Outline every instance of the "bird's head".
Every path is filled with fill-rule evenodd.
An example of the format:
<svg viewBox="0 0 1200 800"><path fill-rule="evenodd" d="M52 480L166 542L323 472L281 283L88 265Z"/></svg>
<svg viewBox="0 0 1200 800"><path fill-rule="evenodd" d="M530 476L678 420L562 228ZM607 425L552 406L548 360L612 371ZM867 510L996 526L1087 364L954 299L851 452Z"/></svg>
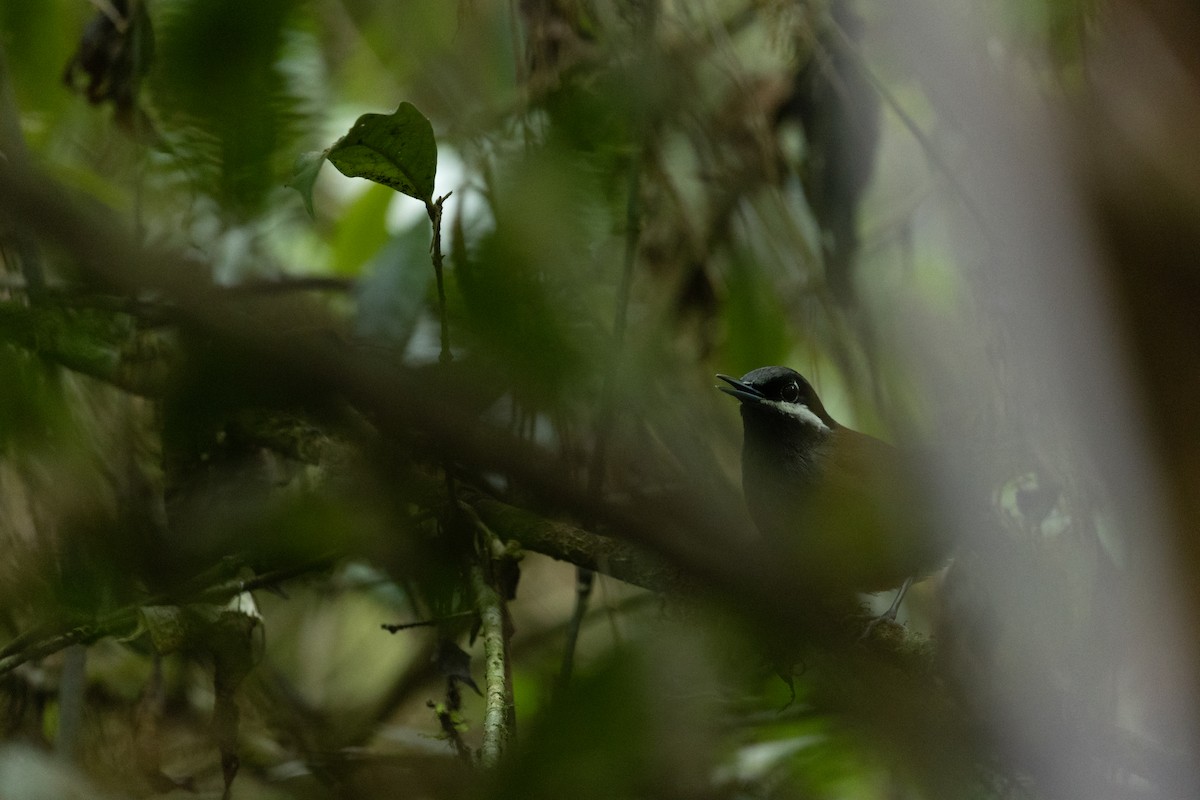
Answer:
<svg viewBox="0 0 1200 800"><path fill-rule="evenodd" d="M716 377L728 385L716 387L739 400L743 419L746 424L772 428L784 433L789 431L819 436L827 435L839 427L825 409L811 384L799 373L787 367L769 366L753 370L739 380L719 373Z"/></svg>

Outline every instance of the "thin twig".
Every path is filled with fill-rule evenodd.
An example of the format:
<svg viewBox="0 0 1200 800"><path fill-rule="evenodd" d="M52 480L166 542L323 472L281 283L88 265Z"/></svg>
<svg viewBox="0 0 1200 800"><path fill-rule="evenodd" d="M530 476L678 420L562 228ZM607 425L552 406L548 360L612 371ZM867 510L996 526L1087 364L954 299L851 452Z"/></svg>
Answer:
<svg viewBox="0 0 1200 800"><path fill-rule="evenodd" d="M489 582L482 565L476 564L471 568L471 578L477 606L480 616L485 655L485 693L486 705L483 727L483 740L480 752L481 764L486 767L496 767L511 740L510 717L512 702L510 690L508 650L506 632L506 613L502 597Z"/></svg>
<svg viewBox="0 0 1200 800"><path fill-rule="evenodd" d="M496 766L511 742L515 739L515 702L513 697L512 670L509 643L514 632L504 595L498 586L496 566L501 559L509 558L506 547L471 504L461 501L458 508L473 524L482 543L479 560L471 569L470 575L485 648L485 712L483 732L484 737L480 752L481 763L488 767Z"/></svg>
<svg viewBox="0 0 1200 800"><path fill-rule="evenodd" d="M18 651L0 659L0 676L7 674L23 664L49 655L75 644L88 644L109 636L127 632L136 624L139 611L144 607L164 605L180 605L196 603L222 603L244 592L275 585L307 573L328 567L332 562L332 558L323 558L299 565L278 569L246 580L238 579L224 581L216 585L198 588L192 591L163 593L146 599L139 603L122 607L89 622L70 627L63 626L33 642Z"/></svg>
<svg viewBox="0 0 1200 800"><path fill-rule="evenodd" d="M444 279L443 256L441 240L441 227L444 202L452 195L451 191L432 202L426 202L426 208L432 226L431 258L434 269L438 294L441 337L441 345L439 361L444 364L452 360L449 326Z"/></svg>
<svg viewBox="0 0 1200 800"><path fill-rule="evenodd" d="M437 626L448 620L460 618L471 617L475 615L475 611L466 611L448 615L430 620L420 620L408 623L385 623L381 624L380 628L392 634L407 630L422 627L430 627Z"/></svg>

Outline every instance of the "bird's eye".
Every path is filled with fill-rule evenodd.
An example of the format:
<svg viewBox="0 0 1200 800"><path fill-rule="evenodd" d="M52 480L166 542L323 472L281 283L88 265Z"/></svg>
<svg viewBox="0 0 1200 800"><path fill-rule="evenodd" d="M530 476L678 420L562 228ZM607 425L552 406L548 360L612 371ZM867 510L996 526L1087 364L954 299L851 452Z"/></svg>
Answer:
<svg viewBox="0 0 1200 800"><path fill-rule="evenodd" d="M781 394L782 401L789 403L795 403L799 401L800 397L800 390L798 385L795 381L787 383L782 389Z"/></svg>

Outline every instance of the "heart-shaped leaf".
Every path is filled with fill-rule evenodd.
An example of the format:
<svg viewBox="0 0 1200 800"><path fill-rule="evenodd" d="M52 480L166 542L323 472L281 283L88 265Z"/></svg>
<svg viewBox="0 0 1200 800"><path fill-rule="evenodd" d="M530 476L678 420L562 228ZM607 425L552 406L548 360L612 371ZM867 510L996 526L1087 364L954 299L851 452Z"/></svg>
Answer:
<svg viewBox="0 0 1200 800"><path fill-rule="evenodd" d="M430 121L410 103L403 102L392 115L366 114L358 119L348 133L330 148L328 158L340 172L349 177L363 177L427 203L432 202L437 162L436 142Z"/></svg>

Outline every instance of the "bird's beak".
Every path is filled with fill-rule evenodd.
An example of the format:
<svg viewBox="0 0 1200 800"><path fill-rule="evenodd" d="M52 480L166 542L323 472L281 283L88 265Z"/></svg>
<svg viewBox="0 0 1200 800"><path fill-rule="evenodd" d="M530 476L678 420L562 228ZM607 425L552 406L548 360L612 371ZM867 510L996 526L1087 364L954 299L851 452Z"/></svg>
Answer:
<svg viewBox="0 0 1200 800"><path fill-rule="evenodd" d="M762 392L750 385L729 376L717 373L716 377L730 386L716 386L719 390L744 402L753 402L755 403L763 401L765 397Z"/></svg>

